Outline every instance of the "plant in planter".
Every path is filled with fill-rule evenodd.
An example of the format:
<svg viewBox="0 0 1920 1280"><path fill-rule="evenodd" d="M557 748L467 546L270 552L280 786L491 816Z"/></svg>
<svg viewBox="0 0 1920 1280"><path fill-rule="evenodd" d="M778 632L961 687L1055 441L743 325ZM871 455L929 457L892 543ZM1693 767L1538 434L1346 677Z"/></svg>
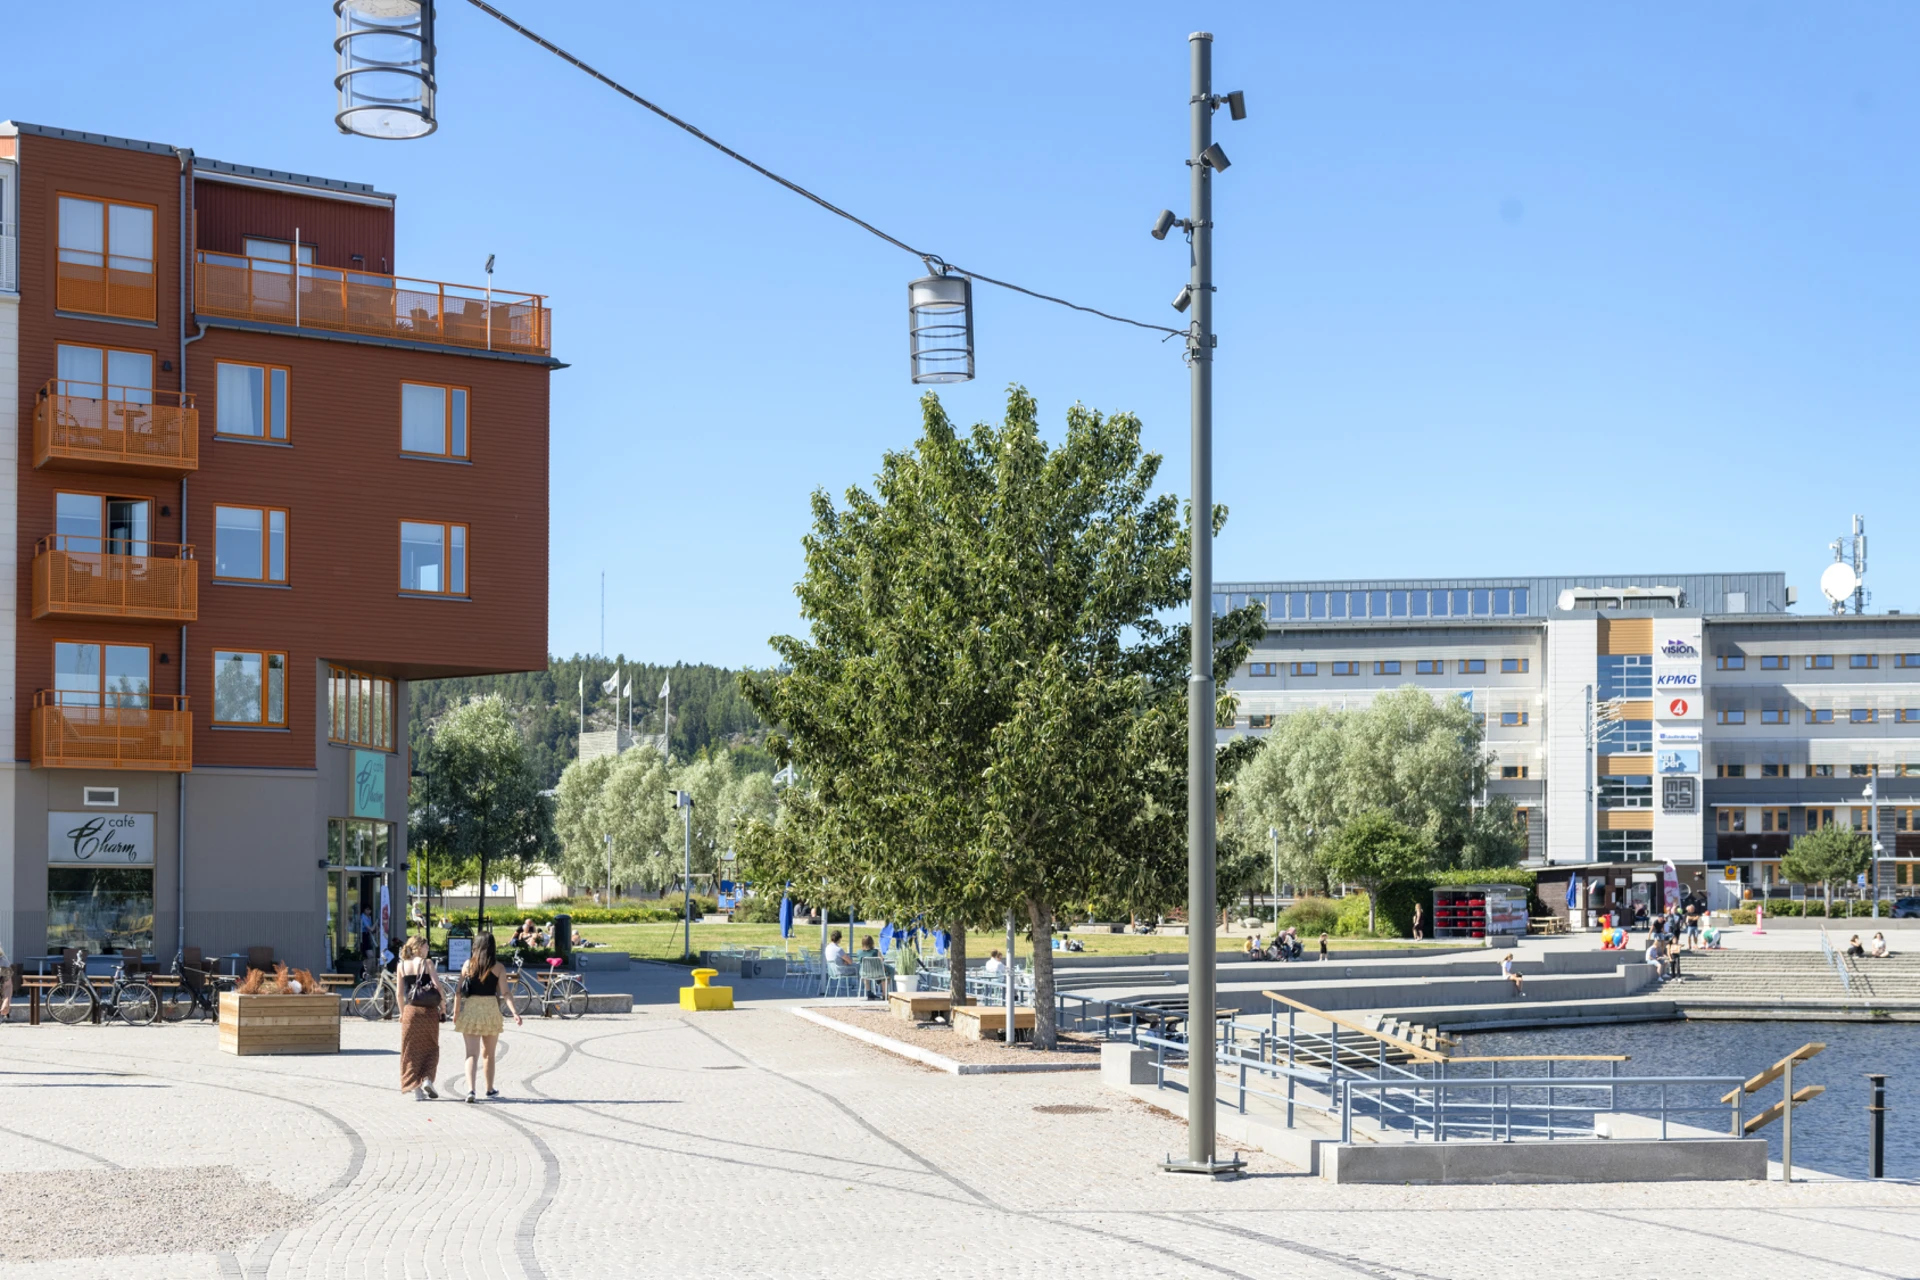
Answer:
<svg viewBox="0 0 1920 1280"><path fill-rule="evenodd" d="M322 986L307 969L291 970L281 962L272 971L250 970L233 990L222 993L219 1001L220 1049L239 1055L283 1053L338 1053L341 1000Z"/></svg>

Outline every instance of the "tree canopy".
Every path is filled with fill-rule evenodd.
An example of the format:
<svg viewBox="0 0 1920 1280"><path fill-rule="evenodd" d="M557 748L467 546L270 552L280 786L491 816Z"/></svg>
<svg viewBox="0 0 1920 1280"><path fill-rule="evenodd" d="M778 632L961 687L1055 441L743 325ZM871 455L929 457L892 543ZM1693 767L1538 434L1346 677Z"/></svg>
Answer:
<svg viewBox="0 0 1920 1280"><path fill-rule="evenodd" d="M1829 891L1833 885L1851 882L1871 864L1871 840L1866 833L1835 825L1829 824L1796 838L1781 861L1781 870L1790 880L1804 884L1817 884Z"/></svg>
<svg viewBox="0 0 1920 1280"><path fill-rule="evenodd" d="M1431 845L1425 835L1380 809L1367 810L1342 825L1324 845L1325 859L1329 874L1340 882L1357 885L1368 891L1368 933L1377 931L1376 906L1381 885L1414 877L1431 869Z"/></svg>
<svg viewBox="0 0 1920 1280"><path fill-rule="evenodd" d="M709 751L690 762L669 766L656 750L640 746L617 757L605 756L568 765L556 790L556 830L562 850L556 870L569 885L604 885L609 873L609 846L605 838L611 834L611 874L615 888L636 885L655 891L679 883L684 869L686 832L669 793L681 789L692 794L692 871L697 875L721 875L722 854L735 848L742 829L753 819L770 819L774 812L773 780L770 773L742 766L729 751Z"/></svg>

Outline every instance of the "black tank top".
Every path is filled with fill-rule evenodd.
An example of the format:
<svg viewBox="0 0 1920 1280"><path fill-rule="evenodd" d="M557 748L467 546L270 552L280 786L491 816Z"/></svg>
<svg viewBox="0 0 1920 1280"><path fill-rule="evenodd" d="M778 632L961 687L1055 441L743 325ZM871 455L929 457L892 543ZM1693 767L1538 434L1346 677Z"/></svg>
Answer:
<svg viewBox="0 0 1920 1280"><path fill-rule="evenodd" d="M490 968L484 975L467 977L463 980L462 989L464 995L472 997L497 996L498 980L494 969Z"/></svg>

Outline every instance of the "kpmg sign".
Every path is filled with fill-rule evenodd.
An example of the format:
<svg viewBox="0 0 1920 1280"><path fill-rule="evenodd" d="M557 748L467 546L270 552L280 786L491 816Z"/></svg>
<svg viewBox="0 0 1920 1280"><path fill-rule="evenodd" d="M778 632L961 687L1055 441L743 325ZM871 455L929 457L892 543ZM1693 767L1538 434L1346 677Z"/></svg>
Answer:
<svg viewBox="0 0 1920 1280"><path fill-rule="evenodd" d="M145 813L61 812L48 812L48 862L59 865L150 866L154 865L154 815Z"/></svg>
<svg viewBox="0 0 1920 1280"><path fill-rule="evenodd" d="M1697 719L1702 684L1701 625L1699 618L1673 620L1657 623L1653 641L1653 668L1654 706L1656 717L1664 719Z"/></svg>

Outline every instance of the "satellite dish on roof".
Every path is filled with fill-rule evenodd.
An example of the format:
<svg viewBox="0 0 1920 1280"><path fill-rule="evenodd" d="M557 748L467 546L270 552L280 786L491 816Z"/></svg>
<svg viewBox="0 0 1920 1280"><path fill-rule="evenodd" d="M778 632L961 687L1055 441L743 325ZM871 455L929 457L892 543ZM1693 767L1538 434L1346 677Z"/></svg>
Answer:
<svg viewBox="0 0 1920 1280"><path fill-rule="evenodd" d="M1859 585L1859 578L1850 564L1835 561L1823 571L1819 580L1820 589L1829 601L1838 605L1851 596Z"/></svg>

